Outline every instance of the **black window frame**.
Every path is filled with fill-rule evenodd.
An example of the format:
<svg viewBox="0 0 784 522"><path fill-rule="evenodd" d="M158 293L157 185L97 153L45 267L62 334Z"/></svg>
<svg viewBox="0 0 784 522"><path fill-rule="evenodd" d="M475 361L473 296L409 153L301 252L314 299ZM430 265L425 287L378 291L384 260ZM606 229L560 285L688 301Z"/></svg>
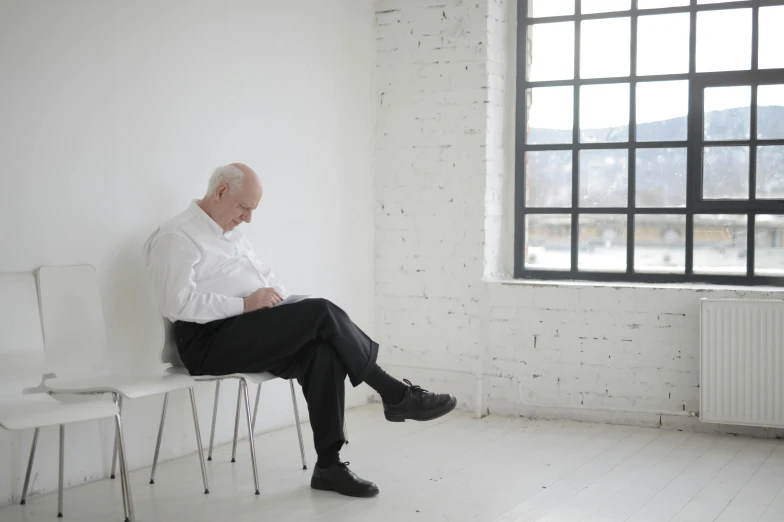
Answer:
<svg viewBox="0 0 784 522"><path fill-rule="evenodd" d="M767 145L784 145L784 139L757 140L756 85L784 84L784 69L758 69L759 27L759 11L761 7L784 6L783 0L747 0L710 4L697 4L697 0L690 0L687 6L647 9L638 9L638 0L631 0L630 10L585 14L581 14L581 0L575 0L575 15L529 18L529 5L533 0L518 0L515 172L514 278L519 279L552 280L572 280L637 283L701 283L749 286L784 286L784 276L754 275L755 253L755 217L760 214L784 214L784 200L756 199L756 149L758 142ZM750 146L749 200L706 200L702 198L703 94L706 87L729 86L752 85L750 140L711 142L725 146L741 144ZM699 12L733 9L749 7L752 11L752 55L750 71L696 72L697 16ZM694 216L705 214L742 214L747 216L746 275L730 275L693 273ZM670 14L685 13L690 14L689 67L688 73L637 76L637 24L639 15ZM687 141L636 142L636 85L640 83L688 80ZM636 150L646 148L687 148L686 206L667 208L636 208ZM685 273L634 272L634 235L635 215L685 215ZM629 136L627 142L581 143L579 134L580 86L628 82L630 89ZM628 76L605 78L580 78L580 33L583 20L630 18L630 72ZM628 149L628 194L626 207L579 207L579 151L592 149ZM611 272L578 270L579 238L579 215L610 214L627 216L626 272ZM528 41L527 31L532 24L574 21L574 77L568 80L529 81L527 77ZM526 93L532 87L573 86L573 119L572 142L568 144L526 145L527 112ZM570 207L525 207L526 191L525 153L533 151L556 151L572 152L572 198ZM524 268L526 237L525 219L526 215L571 215L571 266L569 270Z"/></svg>

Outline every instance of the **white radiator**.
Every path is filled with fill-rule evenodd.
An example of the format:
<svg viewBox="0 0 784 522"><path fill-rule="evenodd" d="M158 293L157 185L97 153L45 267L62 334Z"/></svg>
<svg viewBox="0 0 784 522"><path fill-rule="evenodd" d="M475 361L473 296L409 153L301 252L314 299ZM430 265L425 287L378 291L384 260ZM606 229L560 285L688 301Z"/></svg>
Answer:
<svg viewBox="0 0 784 522"><path fill-rule="evenodd" d="M701 303L700 322L700 417L703 422L773 427L784 427L784 333L784 300L703 299Z"/></svg>

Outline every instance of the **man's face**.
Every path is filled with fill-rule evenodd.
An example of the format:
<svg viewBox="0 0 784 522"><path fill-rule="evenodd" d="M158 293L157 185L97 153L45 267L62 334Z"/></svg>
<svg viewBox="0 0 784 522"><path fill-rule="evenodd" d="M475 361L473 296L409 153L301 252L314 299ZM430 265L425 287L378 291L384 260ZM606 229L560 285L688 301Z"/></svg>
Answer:
<svg viewBox="0 0 784 522"><path fill-rule="evenodd" d="M221 226L225 232L231 231L243 222L250 223L252 219L252 214L259 204L262 194L261 188L258 184L250 183L246 181L239 187L231 191L227 185L220 185L216 190L214 196L217 202L215 215L213 218L217 224Z"/></svg>

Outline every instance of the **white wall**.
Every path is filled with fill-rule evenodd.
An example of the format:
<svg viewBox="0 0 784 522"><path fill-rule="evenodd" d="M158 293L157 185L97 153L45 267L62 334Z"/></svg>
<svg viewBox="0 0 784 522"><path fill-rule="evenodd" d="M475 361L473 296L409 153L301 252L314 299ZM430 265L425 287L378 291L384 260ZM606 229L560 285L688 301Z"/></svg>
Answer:
<svg viewBox="0 0 784 522"><path fill-rule="evenodd" d="M458 393L460 407L482 414L495 413L571 418L773 435L781 432L702 424L683 413L698 411L698 304L701 297L781 298L782 290L696 286L605 285L586 283L556 284L511 284L516 53L516 2L511 0L443 0L427 2L380 0L376 2L378 138L376 176L376 320L380 337L395 348L385 358L400 373L411 375L429 387Z"/></svg>
<svg viewBox="0 0 784 522"><path fill-rule="evenodd" d="M482 300L486 116L486 2L416 2L396 0L376 1L377 68L376 229L376 322L381 343L389 348L379 358L397 374L428 386L432 390L453 390L463 408L472 407L475 377L481 376L480 304Z"/></svg>
<svg viewBox="0 0 784 522"><path fill-rule="evenodd" d="M266 192L253 224L244 227L262 259L271 264L291 291L328 297L343 306L368 333L373 334L372 173L373 145L373 6L359 0L263 2L170 0L122 3L81 0L68 2L15 0L0 3L0 149L3 203L0 207L0 271L30 271L43 264L91 263L98 266L112 347L119 353L146 346L150 333L138 307L148 298L139 253L143 241L155 226L203 194L212 167L232 161L246 162L261 175ZM111 424L89 423L66 431L66 485L107 477L111 447ZM162 398L126 402L125 423L130 463L133 468L150 465ZM19 498L31 434L0 433L0 504ZM171 397L162 455L164 459L194 451L196 445L185 394ZM262 396L260 431L293 424L287 383L276 382ZM42 430L32 487L33 493L56 489L56 430ZM230 441L236 386L224 386L217 441ZM208 433L213 387L197 386L203 434ZM348 405L365 403L370 390L364 386L349 392ZM292 463L297 462L296 442L292 440Z"/></svg>
<svg viewBox="0 0 784 522"><path fill-rule="evenodd" d="M688 414L699 411L699 301L703 298L781 298L781 291L743 288L692 288L682 285L654 286L650 285L550 284L490 284L489 299L490 314L485 365L483 408L495 413L603 421L763 435L780 435L781 431L701 424Z"/></svg>

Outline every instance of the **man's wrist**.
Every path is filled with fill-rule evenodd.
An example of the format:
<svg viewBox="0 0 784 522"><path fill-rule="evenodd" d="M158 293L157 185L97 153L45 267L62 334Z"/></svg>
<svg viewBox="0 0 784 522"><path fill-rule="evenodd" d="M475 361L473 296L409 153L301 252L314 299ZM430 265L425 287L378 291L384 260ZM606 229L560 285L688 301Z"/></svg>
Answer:
<svg viewBox="0 0 784 522"><path fill-rule="evenodd" d="M231 297L226 299L230 300L229 301L229 312L228 316L233 316L240 315L245 313L246 302L246 298L236 297Z"/></svg>

